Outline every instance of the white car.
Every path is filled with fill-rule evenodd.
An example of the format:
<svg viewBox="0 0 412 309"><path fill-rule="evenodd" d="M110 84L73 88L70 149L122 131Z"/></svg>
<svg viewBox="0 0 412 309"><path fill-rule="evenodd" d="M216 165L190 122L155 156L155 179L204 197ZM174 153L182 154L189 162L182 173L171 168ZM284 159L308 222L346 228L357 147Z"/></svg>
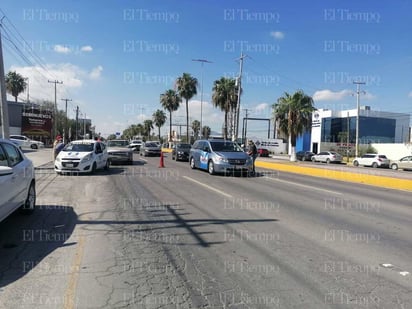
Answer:
<svg viewBox="0 0 412 309"><path fill-rule="evenodd" d="M311 160L313 161L311 162L324 162L328 164L331 163L341 163L343 158L342 155L336 152L332 151L323 151L319 153L312 156Z"/></svg>
<svg viewBox="0 0 412 309"><path fill-rule="evenodd" d="M387 155L368 153L370 154L365 154L360 157L355 158L353 161L353 165L356 166L360 166L358 165L365 166L370 166L374 168L380 167L384 167L388 168L390 163L390 160L385 156Z"/></svg>
<svg viewBox="0 0 412 309"><path fill-rule="evenodd" d="M110 163L106 145L102 142L94 140L77 140L69 143L60 151L55 160L54 166L55 172L59 174L64 173L93 173L98 169L108 169Z"/></svg>
<svg viewBox="0 0 412 309"><path fill-rule="evenodd" d="M35 149L44 148L44 143L40 141L36 141L31 139L26 136L22 135L10 135L10 140L17 145L22 149L26 149L30 148L31 149Z"/></svg>
<svg viewBox="0 0 412 309"><path fill-rule="evenodd" d="M143 143L143 141L141 140L132 140L129 145L129 147L133 149L133 151L140 151L140 148Z"/></svg>
<svg viewBox="0 0 412 309"><path fill-rule="evenodd" d="M17 209L19 209L25 213L32 213L35 209L36 200L35 179L34 167L32 161L27 158L17 146L13 143L4 139L0 139L0 221L4 220L8 216Z"/></svg>

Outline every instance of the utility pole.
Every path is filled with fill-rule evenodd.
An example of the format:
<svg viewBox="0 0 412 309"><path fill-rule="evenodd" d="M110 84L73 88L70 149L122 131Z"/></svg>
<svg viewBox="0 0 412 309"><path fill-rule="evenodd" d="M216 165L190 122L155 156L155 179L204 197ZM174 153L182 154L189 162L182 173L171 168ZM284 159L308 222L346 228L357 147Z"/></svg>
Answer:
<svg viewBox="0 0 412 309"><path fill-rule="evenodd" d="M360 85L364 85L366 83L364 82L354 81L353 83L357 85L357 89L356 93L357 97L357 106L356 125L356 133L355 150L355 156L358 157L359 147L359 122L360 104Z"/></svg>
<svg viewBox="0 0 412 309"><path fill-rule="evenodd" d="M54 83L54 94L55 98L54 103L54 109L53 134L55 138L57 131L57 84L64 84L62 83L64 82L55 80L53 81L49 81L48 79L48 83ZM53 137L52 138L53 140Z"/></svg>
<svg viewBox="0 0 412 309"><path fill-rule="evenodd" d="M202 122L203 114L202 110L203 102L203 69L204 63L212 63L212 62L205 59L192 59L192 61L200 62L201 64L201 69L202 67L201 74L201 101L200 118L200 137L201 139L203 134L202 131L203 131L202 126L203 126Z"/></svg>
<svg viewBox="0 0 412 309"><path fill-rule="evenodd" d="M77 105L76 110L76 122L75 129L76 127L75 137L77 141L78 139L78 120L79 112L79 108Z"/></svg>
<svg viewBox="0 0 412 309"><path fill-rule="evenodd" d="M247 129L247 128L248 111L250 110L246 109L245 109L245 118L243 119L242 136L242 143L246 145Z"/></svg>
<svg viewBox="0 0 412 309"><path fill-rule="evenodd" d="M69 99L65 98L67 99L60 99L64 101L65 101L65 121L63 129L63 142L65 145L66 141L66 137L67 121L67 103L68 101L72 101L73 100Z"/></svg>
<svg viewBox="0 0 412 309"><path fill-rule="evenodd" d="M236 79L237 93L237 104L236 108L237 108L233 121L235 121L234 126L235 126L234 131L234 136L232 136L232 140L237 140L238 136L239 121L240 107L241 86L241 82L243 69L243 59L248 56L242 54L244 53L242 51L239 59L240 61L240 69L238 78Z"/></svg>
<svg viewBox="0 0 412 309"><path fill-rule="evenodd" d="M3 139L8 139L10 134L9 127L9 119L8 106L6 92L5 80L4 67L2 49L2 34L1 36L2 23L3 17L0 22L0 101L1 99L0 105L2 132L1 131Z"/></svg>

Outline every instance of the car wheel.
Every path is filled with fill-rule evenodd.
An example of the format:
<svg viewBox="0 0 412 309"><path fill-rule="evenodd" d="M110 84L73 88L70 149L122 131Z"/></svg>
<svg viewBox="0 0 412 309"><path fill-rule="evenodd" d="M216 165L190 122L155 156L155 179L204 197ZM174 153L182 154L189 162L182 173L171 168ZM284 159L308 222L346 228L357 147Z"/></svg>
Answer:
<svg viewBox="0 0 412 309"><path fill-rule="evenodd" d="M377 168L378 166L378 165L375 161L372 165L372 168Z"/></svg>
<svg viewBox="0 0 412 309"><path fill-rule="evenodd" d="M104 170L107 170L105 171L109 170L110 162L110 160L106 160L106 164L105 165Z"/></svg>
<svg viewBox="0 0 412 309"><path fill-rule="evenodd" d="M303 156L301 159L301 161L306 161L306 158Z"/></svg>
<svg viewBox="0 0 412 309"><path fill-rule="evenodd" d="M29 188L26 200L25 201L24 205L21 206L20 211L25 214L30 214L34 212L36 203L36 196L35 183L32 181Z"/></svg>
<svg viewBox="0 0 412 309"><path fill-rule="evenodd" d="M190 159L190 165L191 169L195 169L196 168L195 163L195 161L193 157Z"/></svg>
<svg viewBox="0 0 412 309"><path fill-rule="evenodd" d="M391 167L392 170L397 170L398 169L398 165L396 164L392 164Z"/></svg>
<svg viewBox="0 0 412 309"><path fill-rule="evenodd" d="M215 174L214 165L213 161L209 161L208 164L208 171L210 175L211 175Z"/></svg>
<svg viewBox="0 0 412 309"><path fill-rule="evenodd" d="M355 161L354 160L353 165L357 167L358 165L359 167L359 162L357 161Z"/></svg>
<svg viewBox="0 0 412 309"><path fill-rule="evenodd" d="M36 144L32 144L31 147L31 149L38 149L38 146Z"/></svg>
<svg viewBox="0 0 412 309"><path fill-rule="evenodd" d="M327 164L331 164L329 163L331 162L329 158L327 158L326 161Z"/></svg>
<svg viewBox="0 0 412 309"><path fill-rule="evenodd" d="M312 162L316 162L316 160L313 156L311 159Z"/></svg>

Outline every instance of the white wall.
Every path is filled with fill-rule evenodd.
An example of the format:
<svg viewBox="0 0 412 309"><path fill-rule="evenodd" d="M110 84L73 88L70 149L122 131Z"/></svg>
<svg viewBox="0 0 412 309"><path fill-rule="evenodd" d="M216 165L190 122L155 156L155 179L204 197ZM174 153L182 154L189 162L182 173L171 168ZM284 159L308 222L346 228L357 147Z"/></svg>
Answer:
<svg viewBox="0 0 412 309"><path fill-rule="evenodd" d="M412 155L412 143L406 144L399 143L395 144L391 143L392 144L378 144L372 143L371 146L376 149L379 154L383 154L387 156L390 160L397 160L403 157L408 155Z"/></svg>

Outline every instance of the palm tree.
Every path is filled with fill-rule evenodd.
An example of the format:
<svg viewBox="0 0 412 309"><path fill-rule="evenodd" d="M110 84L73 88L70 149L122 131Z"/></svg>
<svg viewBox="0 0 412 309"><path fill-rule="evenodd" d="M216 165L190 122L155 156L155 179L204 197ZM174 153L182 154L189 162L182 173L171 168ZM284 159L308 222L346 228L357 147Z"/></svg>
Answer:
<svg viewBox="0 0 412 309"><path fill-rule="evenodd" d="M158 110L155 111L152 116L153 117L153 121L154 125L158 127L158 133L159 141L161 141L160 129L165 123L167 118L165 113L164 112L164 111L158 109Z"/></svg>
<svg viewBox="0 0 412 309"><path fill-rule="evenodd" d="M208 139L211 133L211 128L208 126L203 126L202 130L202 134L205 139Z"/></svg>
<svg viewBox="0 0 412 309"><path fill-rule="evenodd" d="M181 98L177 93L175 90L169 89L164 93L160 95L160 102L162 106L165 110L169 111L169 122L170 126L169 133L169 142L173 141L172 140L172 112L177 110L179 107L181 102Z"/></svg>
<svg viewBox="0 0 412 309"><path fill-rule="evenodd" d="M194 120L192 123L192 129L194 133L195 139L198 139L198 137L200 130L200 122L198 120Z"/></svg>
<svg viewBox="0 0 412 309"><path fill-rule="evenodd" d="M149 140L150 140L151 132L151 131L153 128L153 121L150 119L146 119L148 120L144 120L143 126L144 128L144 132L148 139Z"/></svg>
<svg viewBox="0 0 412 309"><path fill-rule="evenodd" d="M213 87L212 102L214 106L220 108L225 113L224 120L224 128L223 135L226 140L228 136L228 113L232 112L236 109L237 103L237 97L236 80L232 78L221 77L221 79L215 81Z"/></svg>
<svg viewBox="0 0 412 309"><path fill-rule="evenodd" d="M189 141L189 117L188 102L191 98L197 94L197 87L198 83L197 79L193 77L188 73L183 73L182 77L178 77L176 81L177 91L180 97L185 99L186 103L186 140Z"/></svg>
<svg viewBox="0 0 412 309"><path fill-rule="evenodd" d="M272 105L274 119L279 123L279 131L290 137L291 147L291 161L296 161L296 155L295 151L296 143L296 138L311 126L311 122L312 112L316 110L313 104L314 104L313 99L300 90L291 95L286 92L283 97L278 98L277 103Z"/></svg>
<svg viewBox="0 0 412 309"><path fill-rule="evenodd" d="M15 98L15 102L17 102L19 94L25 91L27 84L24 77L18 73L14 71L9 71L5 78L6 88L7 92L8 92Z"/></svg>

